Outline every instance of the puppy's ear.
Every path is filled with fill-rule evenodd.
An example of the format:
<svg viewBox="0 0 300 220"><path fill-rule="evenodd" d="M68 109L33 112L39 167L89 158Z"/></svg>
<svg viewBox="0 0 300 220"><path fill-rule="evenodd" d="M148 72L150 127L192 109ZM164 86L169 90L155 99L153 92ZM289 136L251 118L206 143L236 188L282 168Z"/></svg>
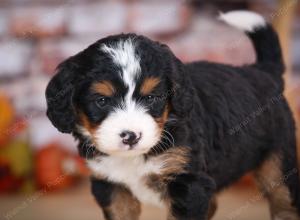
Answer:
<svg viewBox="0 0 300 220"><path fill-rule="evenodd" d="M177 117L184 118L188 117L193 107L194 99L194 91L190 80L187 76L185 72L184 64L177 58L174 55L174 60L172 73L171 74L172 94L171 98L172 110L175 114Z"/></svg>
<svg viewBox="0 0 300 220"><path fill-rule="evenodd" d="M52 78L48 85L46 90L47 108L47 115L50 120L55 127L60 131L64 133L70 133L74 130L75 124L75 114L72 99L75 87L75 77L78 67L72 60L73 59L68 59L62 63L58 66L56 75Z"/></svg>
<svg viewBox="0 0 300 220"><path fill-rule="evenodd" d="M175 115L175 117L183 119L189 116L191 111L193 107L194 98L194 90L191 83L190 79L187 74L183 63L175 56L168 46L164 44L160 44L162 50L161 54L163 54L164 59L167 59L169 64L170 69L167 70L168 81L170 82L171 86L171 95L170 99L171 105L171 113Z"/></svg>

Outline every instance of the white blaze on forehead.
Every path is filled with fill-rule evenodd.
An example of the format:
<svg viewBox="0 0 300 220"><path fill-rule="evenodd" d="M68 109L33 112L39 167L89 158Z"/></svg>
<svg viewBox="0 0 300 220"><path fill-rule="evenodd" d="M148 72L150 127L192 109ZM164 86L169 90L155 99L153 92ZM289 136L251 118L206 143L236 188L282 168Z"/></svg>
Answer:
<svg viewBox="0 0 300 220"><path fill-rule="evenodd" d="M141 71L140 64L140 60L138 56L136 54L133 40L129 38L130 39L119 41L117 44L113 45L107 45L103 44L101 48L102 50L110 55L115 63L121 67L122 71L121 76L124 82L128 87L128 91L125 97L125 102L126 102L124 107L129 108L134 108L136 104L135 103L132 99L132 96L135 89L136 84L135 80L140 72Z"/></svg>

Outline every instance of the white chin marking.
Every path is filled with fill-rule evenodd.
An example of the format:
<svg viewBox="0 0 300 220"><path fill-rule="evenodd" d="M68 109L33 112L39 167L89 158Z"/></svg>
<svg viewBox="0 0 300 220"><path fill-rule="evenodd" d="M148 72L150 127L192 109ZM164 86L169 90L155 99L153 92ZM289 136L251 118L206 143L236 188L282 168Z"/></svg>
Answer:
<svg viewBox="0 0 300 220"><path fill-rule="evenodd" d="M266 22L264 18L260 15L256 13L248 11L231 11L233 12L223 13L225 14L221 13L219 16L219 19L232 26L244 31L252 32L255 31L255 28L263 27L266 26Z"/></svg>

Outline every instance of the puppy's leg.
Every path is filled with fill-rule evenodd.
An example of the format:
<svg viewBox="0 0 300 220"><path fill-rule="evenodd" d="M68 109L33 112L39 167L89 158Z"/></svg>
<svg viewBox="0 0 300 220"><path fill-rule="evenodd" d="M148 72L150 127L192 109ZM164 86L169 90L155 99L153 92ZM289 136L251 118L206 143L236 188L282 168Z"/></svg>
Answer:
<svg viewBox="0 0 300 220"><path fill-rule="evenodd" d="M293 193L297 193L299 186L296 186L299 184L298 175L298 170L294 162L294 166L286 167L284 163L288 163L287 160L293 160L293 158L285 158L286 153L280 152L282 153L277 152L272 154L261 166L255 173L255 176L259 186L264 196L268 199L271 213L272 220L299 220L300 217L297 211L297 206L294 200L295 195L292 196ZM293 186L297 188L293 190Z"/></svg>
<svg viewBox="0 0 300 220"><path fill-rule="evenodd" d="M96 200L101 207L105 216L106 220L138 220L141 212L141 208L140 203L131 193L128 189L122 186L108 182L105 180L99 180L92 177L91 183L92 181L92 192Z"/></svg>
<svg viewBox="0 0 300 220"><path fill-rule="evenodd" d="M199 176L188 174L182 174L175 177L175 179L170 182L167 187L169 204L169 213L168 220L206 220L209 214L208 212L213 193L215 189L215 184L213 180L209 177L205 175Z"/></svg>

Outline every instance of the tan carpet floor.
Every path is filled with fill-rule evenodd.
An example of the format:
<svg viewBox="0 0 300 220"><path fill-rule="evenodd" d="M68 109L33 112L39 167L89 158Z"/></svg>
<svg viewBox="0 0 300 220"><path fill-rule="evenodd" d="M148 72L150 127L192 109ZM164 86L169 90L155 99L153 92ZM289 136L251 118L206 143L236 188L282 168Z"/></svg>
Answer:
<svg viewBox="0 0 300 220"><path fill-rule="evenodd" d="M0 195L0 219L7 220L102 220L103 218L102 214L93 199L89 191L89 183L85 182L64 192L50 193L37 192L30 196L12 195ZM218 198L218 210L213 220L251 220L255 219L260 220L269 220L268 206L265 200L261 198L259 193L254 190L244 190L234 188L236 189L229 189L221 193ZM161 210L150 206L144 206L141 220L166 220L166 214L165 210Z"/></svg>

